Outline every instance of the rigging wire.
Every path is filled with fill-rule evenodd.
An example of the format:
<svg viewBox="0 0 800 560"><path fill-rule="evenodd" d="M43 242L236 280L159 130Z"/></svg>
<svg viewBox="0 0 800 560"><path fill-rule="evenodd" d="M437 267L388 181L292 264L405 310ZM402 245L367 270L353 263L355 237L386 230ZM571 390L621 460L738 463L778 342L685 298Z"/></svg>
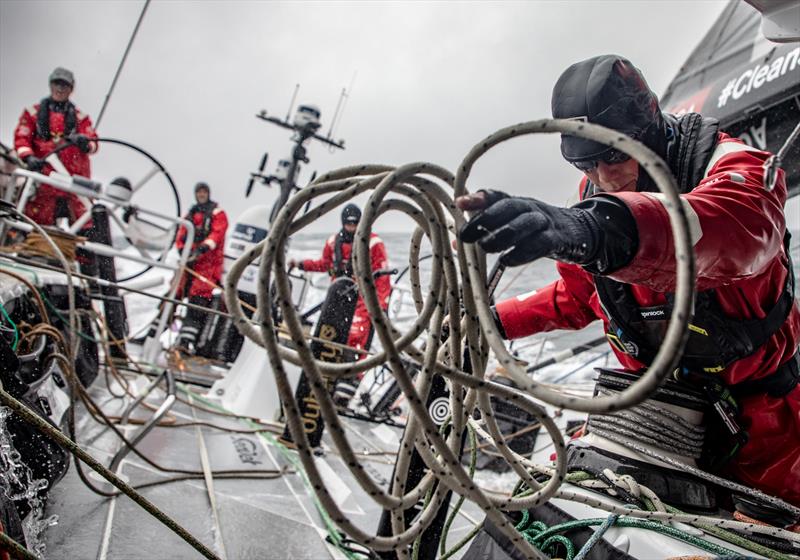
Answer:
<svg viewBox="0 0 800 560"><path fill-rule="evenodd" d="M151 0L145 0L145 2L124 53L103 103L95 123L95 131L99 128L100 123L122 70L132 46L134 40L138 32L140 26Z"/></svg>

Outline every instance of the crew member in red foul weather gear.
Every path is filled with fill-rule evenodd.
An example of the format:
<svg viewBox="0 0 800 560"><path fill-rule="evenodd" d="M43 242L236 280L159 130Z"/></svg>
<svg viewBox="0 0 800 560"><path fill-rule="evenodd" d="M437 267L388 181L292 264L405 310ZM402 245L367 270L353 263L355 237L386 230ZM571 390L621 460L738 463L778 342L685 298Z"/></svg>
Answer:
<svg viewBox="0 0 800 560"><path fill-rule="evenodd" d="M224 256L223 251L228 222L226 214L214 201L210 200L210 187L204 182L199 182L195 187L196 204L191 207L186 217L194 224L195 232L191 255L187 267L192 269L197 275L186 272L182 276L177 298L188 297L190 303L206 307L211 306L213 289L218 286L222 276ZM190 353L194 352L198 334L204 325L207 314L193 308L189 308L179 336L178 346ZM187 230L181 225L176 238L176 248L182 252L186 242Z"/></svg>
<svg viewBox="0 0 800 560"><path fill-rule="evenodd" d="M772 154L751 147L719 131L719 122L693 113L676 116L663 113L639 70L621 56L605 55L575 63L564 72L554 87L552 106L554 118L580 119L619 131L642 142L666 161L677 182L688 219L696 258L696 302L692 328L676 374L707 387L723 384L734 396L739 409L736 420L748 436L730 447L732 457L718 471L800 507L800 394L798 364L800 309L795 299L784 212L787 193L784 172L779 169L774 189L765 187L765 163ZM671 227L663 199L639 164L621 151L584 139L562 134L561 155L586 175L580 183L580 202L569 208L555 207L535 199L510 196L496 191L483 191L457 199L460 209L478 211L459 233L464 242L476 242L488 252L504 252L500 260L511 267L545 257L555 258L561 279L536 292L498 303L494 310L498 326L508 339L556 329L579 329L598 319L602 321L614 352L627 371L639 372L652 362L662 339L677 274Z"/></svg>
<svg viewBox="0 0 800 560"><path fill-rule="evenodd" d="M89 154L97 152L96 134L88 115L81 112L69 99L76 82L72 72L60 67L50 73L49 82L51 94L40 102L24 109L14 133L14 145L19 158L25 162L29 170L49 174L54 170L43 158L66 141L72 144L58 152L58 158L70 174L89 178L91 174ZM86 207L76 195L64 192L46 184L40 184L36 193L28 200L24 213L41 225L54 225L57 218L64 217L71 223L87 211Z"/></svg>
<svg viewBox="0 0 800 560"><path fill-rule="evenodd" d="M342 276L352 277L355 281L351 260L353 248L353 237L361 216L361 210L354 204L347 204L341 214L342 229L326 241L321 258L297 261L291 258L288 264L290 268L297 267L306 272L328 272L333 280ZM356 349L365 350L370 347L373 331L368 311L361 296L359 296L348 337L347 345ZM370 254L371 268L373 272L387 269L389 264L385 245L379 236L372 232L370 239ZM391 289L391 283L388 275L380 275L375 280L375 286L382 309L387 310ZM337 385L334 397L339 404L346 404L355 393L357 387L343 379ZM364 358L364 354L359 354L358 359Z"/></svg>

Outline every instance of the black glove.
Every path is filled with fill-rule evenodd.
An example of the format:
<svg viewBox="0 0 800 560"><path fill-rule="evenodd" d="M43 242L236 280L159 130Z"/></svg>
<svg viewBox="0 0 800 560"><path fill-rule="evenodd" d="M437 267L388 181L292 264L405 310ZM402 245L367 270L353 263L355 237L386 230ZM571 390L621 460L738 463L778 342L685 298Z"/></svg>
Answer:
<svg viewBox="0 0 800 560"><path fill-rule="evenodd" d="M514 247L500 258L506 266L516 266L547 256L561 261L579 264L591 274L610 274L631 262L637 252L639 240L637 223L627 206L616 197L603 195L593 196L570 208L555 207L534 199L509 196L499 191L481 191L471 196L471 203L460 207L468 209L485 208L461 228L460 237L464 242L478 242L486 252L499 252Z"/></svg>
<svg viewBox="0 0 800 560"><path fill-rule="evenodd" d="M132 217L136 216L137 212L135 207L130 206L126 208L125 209L122 218L123 222L127 224L128 223L129 223Z"/></svg>
<svg viewBox="0 0 800 560"><path fill-rule="evenodd" d="M32 155L28 155L24 160L28 170L31 171L37 172L42 170L46 164L45 160Z"/></svg>
<svg viewBox="0 0 800 560"><path fill-rule="evenodd" d="M211 249L209 245L204 243L203 243L194 248L192 252L191 257L197 258L201 255L205 254L207 252Z"/></svg>
<svg viewBox="0 0 800 560"><path fill-rule="evenodd" d="M578 208L563 208L552 206L532 198L512 197L498 191L486 191L487 205L485 209L463 226L460 232L461 241L470 243L477 242L487 252L494 253L514 248L501 256L501 263L507 266L517 266L548 256L558 260L580 264L591 263L598 252L602 232L595 217L589 211Z"/></svg>
<svg viewBox="0 0 800 560"><path fill-rule="evenodd" d="M67 136L67 141L75 145L82 152L87 154L90 150L90 139L86 135L74 133Z"/></svg>

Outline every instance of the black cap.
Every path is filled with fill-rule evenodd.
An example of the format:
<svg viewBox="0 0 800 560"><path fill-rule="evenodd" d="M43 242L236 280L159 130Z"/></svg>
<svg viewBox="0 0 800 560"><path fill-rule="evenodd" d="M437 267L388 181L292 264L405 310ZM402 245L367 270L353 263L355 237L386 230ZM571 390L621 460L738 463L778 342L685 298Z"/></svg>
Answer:
<svg viewBox="0 0 800 560"><path fill-rule="evenodd" d="M617 55L602 55L573 64L564 71L554 86L552 98L552 113L554 118L565 119L580 119L616 130L634 138L641 139L649 127L661 122L661 113L656 95L650 90L640 71L629 60ZM612 148L596 142L568 135L561 135L561 152L566 161L576 161L598 159Z"/></svg>
<svg viewBox="0 0 800 560"><path fill-rule="evenodd" d="M210 193L210 189L209 185L205 182L200 182L196 183L194 190L196 194L199 190L204 189Z"/></svg>
<svg viewBox="0 0 800 560"><path fill-rule="evenodd" d="M349 224L357 224L361 217L361 211L357 205L351 203L345 206L342 211L341 216L342 225Z"/></svg>

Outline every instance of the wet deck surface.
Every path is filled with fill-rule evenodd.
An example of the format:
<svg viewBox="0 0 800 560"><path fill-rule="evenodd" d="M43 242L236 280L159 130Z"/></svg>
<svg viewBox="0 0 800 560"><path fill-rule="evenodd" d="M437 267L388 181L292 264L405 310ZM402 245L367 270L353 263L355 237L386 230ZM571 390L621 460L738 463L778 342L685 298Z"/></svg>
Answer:
<svg viewBox="0 0 800 560"><path fill-rule="evenodd" d="M274 479L238 480L213 477L213 509L208 486L203 479L187 480L141 489L141 493L223 558L231 560L310 559L345 558L341 551L324 542L328 532L299 473L293 472ZM107 498L94 494L80 481L73 463L64 479L51 491L46 515L57 514L60 522L45 532L46 558L115 560L148 558L195 559L201 555L126 496ZM290 465L285 450L254 434L234 434L207 427L155 427L138 445L139 450L158 465L174 469L202 471L201 442L205 445L212 470L280 469ZM320 467L337 502L356 524L374 534L381 509L357 488L344 463L324 440ZM378 451L395 451L402 429L345 418L354 450L371 454L363 460L366 470L387 489L395 456L375 455ZM78 441L106 466L121 444L112 431L96 422L79 406ZM160 471L131 453L121 463L119 473L132 485L163 480L177 475ZM231 428L250 429L244 422L189 407L184 402L175 402L168 421L187 422L196 419ZM450 531L448 543L456 543L483 517L475 507L467 504ZM123 400L110 397L101 374L90 392L108 415L119 415L124 407ZM89 478L97 486L110 491L110 485L92 473ZM145 419L152 411L140 407L132 417ZM129 438L140 427L124 428ZM157 405L159 396L146 401Z"/></svg>

